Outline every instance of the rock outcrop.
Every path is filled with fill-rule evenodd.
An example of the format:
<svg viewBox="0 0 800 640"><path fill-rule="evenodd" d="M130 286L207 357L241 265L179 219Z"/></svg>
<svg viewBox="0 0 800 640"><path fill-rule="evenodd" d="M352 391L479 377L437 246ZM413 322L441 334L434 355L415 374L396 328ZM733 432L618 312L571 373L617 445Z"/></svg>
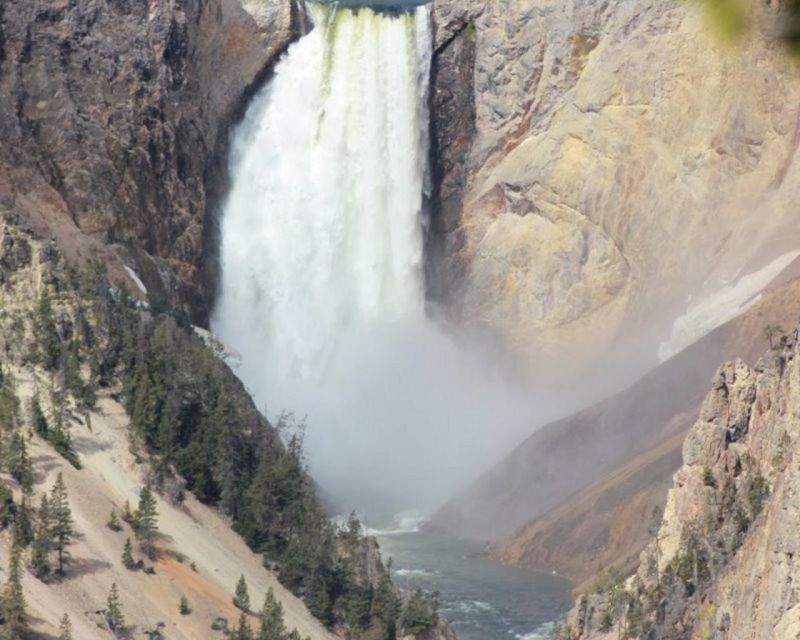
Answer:
<svg viewBox="0 0 800 640"><path fill-rule="evenodd" d="M637 573L625 582L606 585L602 592L582 599L561 633L564 638L607 638L623 632L628 637L666 638L683 637L747 640L796 638L800 630L797 586L800 574L797 562L800 472L795 444L800 436L800 349L795 330L751 367L740 360L723 365L714 377L713 388L702 405L699 418L683 444L683 465L675 475L658 532L643 553Z"/></svg>
<svg viewBox="0 0 800 640"><path fill-rule="evenodd" d="M649 539L650 516L654 506L663 505L672 476L681 461L675 451L698 414L706 384L720 362L739 354L754 363L767 343L762 330L769 324L792 326L800 315L800 272L794 275L772 285L749 311L719 328L650 373L623 392L577 414L542 428L469 488L438 512L429 527L484 539L493 539L492 556L506 563L538 571L556 571L580 585L590 579L600 566L635 567L639 552Z"/></svg>
<svg viewBox="0 0 800 640"><path fill-rule="evenodd" d="M715 293L800 247L794 204L800 190L797 108L800 78L779 45L758 34L733 48L712 38L694 4L677 0L636 2L595 0L567 5L555 0L470 1L437 0L434 13L437 30L433 107L439 207L434 227L442 257L431 276L433 294L442 296L455 319L498 335L547 380L587 371L601 362L628 363L616 378L630 379L656 363L659 342L670 339L673 321ZM700 334L719 324L713 317L724 309L711 308L701 318L688 319L683 330ZM773 17L776 3L750 3L763 22ZM743 291L739 299L726 301L729 312L751 296ZM603 391L612 390L620 381L614 378Z"/></svg>
<svg viewBox="0 0 800 640"><path fill-rule="evenodd" d="M226 130L244 106L244 101L298 31L301 18L292 0L161 0L145 3L122 0L11 0L0 5L0 187L0 204L30 222L43 234L57 238L67 256L110 255L104 245L118 246L114 253L140 274L153 298L160 296L165 302L189 301L201 316L212 288L204 286L204 241L213 230L211 205L224 186Z"/></svg>

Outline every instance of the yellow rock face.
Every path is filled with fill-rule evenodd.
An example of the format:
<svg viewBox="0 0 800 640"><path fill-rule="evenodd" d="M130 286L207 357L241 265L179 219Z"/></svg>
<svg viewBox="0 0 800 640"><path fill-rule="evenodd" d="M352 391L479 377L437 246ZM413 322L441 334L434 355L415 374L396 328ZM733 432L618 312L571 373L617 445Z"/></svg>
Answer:
<svg viewBox="0 0 800 640"><path fill-rule="evenodd" d="M451 307L462 322L490 327L531 360L568 355L574 368L587 367L612 344L636 351L644 366L655 362L659 343L669 338L674 320L715 292L800 247L797 202L800 195L800 172L797 165L800 72L781 47L760 33L734 47L714 38L690 2L578 3L568 9L556 1L518 0L487 9L475 21L474 95L476 126L460 217L452 230L444 270L456 285L450 293ZM590 328L592 340L582 338Z"/></svg>

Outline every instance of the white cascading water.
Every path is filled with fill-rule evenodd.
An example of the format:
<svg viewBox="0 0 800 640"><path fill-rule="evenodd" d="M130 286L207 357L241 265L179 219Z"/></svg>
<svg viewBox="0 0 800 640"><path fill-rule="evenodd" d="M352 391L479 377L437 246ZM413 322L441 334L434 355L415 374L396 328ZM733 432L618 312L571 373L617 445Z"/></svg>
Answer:
<svg viewBox="0 0 800 640"><path fill-rule="evenodd" d="M324 376L342 332L372 321L423 315L422 254L422 197L428 157L426 99L431 47L426 8L389 19L367 8L354 11L310 4L316 28L288 51L269 87L257 98L235 138L232 165L233 186L222 223L222 287L215 327L221 337L235 344L259 346L258 356L244 353L242 375L253 382L265 375L313 380Z"/></svg>
<svg viewBox="0 0 800 640"><path fill-rule="evenodd" d="M533 423L527 401L473 352L466 352L425 316L423 273L423 206L428 156L428 87L432 47L428 7L392 13L309 4L315 28L288 49L268 86L255 98L233 139L230 165L232 188L221 222L221 290L212 322L213 332L242 357L237 372L263 409L272 417L285 408L309 419L307 442L312 472L324 486L361 508L378 502L392 508L431 508L507 449Z"/></svg>

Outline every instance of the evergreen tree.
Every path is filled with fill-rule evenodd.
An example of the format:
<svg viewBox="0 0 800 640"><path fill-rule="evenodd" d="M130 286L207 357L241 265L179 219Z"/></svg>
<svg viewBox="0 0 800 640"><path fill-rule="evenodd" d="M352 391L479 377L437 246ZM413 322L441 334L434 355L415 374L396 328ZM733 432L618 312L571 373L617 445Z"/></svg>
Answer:
<svg viewBox="0 0 800 640"><path fill-rule="evenodd" d="M135 532L137 539L141 542L142 548L151 557L155 549L154 545L157 533L157 503L149 484L147 484L142 489L140 493L138 509L135 515Z"/></svg>
<svg viewBox="0 0 800 640"><path fill-rule="evenodd" d="M126 499L123 509L122 519L127 523L131 525L135 524L135 518L131 510L130 504L129 500Z"/></svg>
<svg viewBox="0 0 800 640"><path fill-rule="evenodd" d="M260 615L260 630L257 640L286 640L286 629L284 623L284 613L282 604L275 599L273 590L270 588L267 593Z"/></svg>
<svg viewBox="0 0 800 640"><path fill-rule="evenodd" d="M48 422L45 414L42 408L38 393L39 392L35 392L31 401L31 416L32 426L35 433L41 437L46 439L48 438L49 428Z"/></svg>
<svg viewBox="0 0 800 640"><path fill-rule="evenodd" d="M192 613L192 609L186 596L182 595L180 600L179 607L179 611L181 615L188 615Z"/></svg>
<svg viewBox="0 0 800 640"><path fill-rule="evenodd" d="M73 640L72 629L72 625L69 616L65 613L60 622L60 628L59 626L60 634L57 640Z"/></svg>
<svg viewBox="0 0 800 640"><path fill-rule="evenodd" d="M2 615L3 623L2 630L7 638L15 640L25 638L29 631L27 622L26 607L21 581L21 551L18 546L12 549L8 572L8 580L2 595Z"/></svg>
<svg viewBox="0 0 800 640"><path fill-rule="evenodd" d="M250 607L250 600L248 587L243 573L237 583L233 600L234 605L242 611L249 611Z"/></svg>
<svg viewBox="0 0 800 640"><path fill-rule="evenodd" d="M8 468L12 476L20 485L25 493L31 493L33 484L33 473L32 464L27 451L27 445L24 436L18 431L13 433L10 444L8 456L9 460Z"/></svg>
<svg viewBox="0 0 800 640"><path fill-rule="evenodd" d="M117 516L116 511L112 508L109 519L106 526L111 530L115 532L118 532L122 530L122 527Z"/></svg>
<svg viewBox="0 0 800 640"><path fill-rule="evenodd" d="M121 606L121 602L117 588L116 583L113 583L107 599L106 621L110 629L115 633L124 629L125 621Z"/></svg>
<svg viewBox="0 0 800 640"><path fill-rule="evenodd" d="M79 344L77 339L73 339L70 343L64 370L64 382L65 386L78 401L82 400L84 393L84 388L80 369L81 365Z"/></svg>
<svg viewBox="0 0 800 640"><path fill-rule="evenodd" d="M46 494L42 496L33 543L31 562L32 568L37 578L43 579L50 573L51 569L49 559L49 553L51 548L52 532L51 530L52 526L49 499Z"/></svg>
<svg viewBox="0 0 800 640"><path fill-rule="evenodd" d="M123 565L126 569L131 570L135 568L136 564L132 554L132 546L130 538L127 538L125 543L123 552L122 557L122 561Z"/></svg>
<svg viewBox="0 0 800 640"><path fill-rule="evenodd" d="M242 611L236 628L232 636L233 640L253 640L253 635L247 617L246 613Z"/></svg>
<svg viewBox="0 0 800 640"><path fill-rule="evenodd" d="M62 473L59 473L51 493L50 508L52 523L52 533L53 545L58 554L58 573L63 574L64 556L66 548L72 542L73 524L67 491Z"/></svg>
<svg viewBox="0 0 800 640"><path fill-rule="evenodd" d="M23 495L21 502L16 512L15 517L13 533L13 541L15 546L22 548L27 548L34 539L34 528L31 508L29 504L27 496Z"/></svg>
<svg viewBox="0 0 800 640"><path fill-rule="evenodd" d="M4 483L0 483L0 529L5 529L13 523L16 509L14 504L13 493Z"/></svg>
<svg viewBox="0 0 800 640"><path fill-rule="evenodd" d="M54 318L51 299L48 289L44 287L40 296L35 313L35 335L37 336L39 349L38 354L40 363L49 370L53 370L57 368L61 352L60 341Z"/></svg>

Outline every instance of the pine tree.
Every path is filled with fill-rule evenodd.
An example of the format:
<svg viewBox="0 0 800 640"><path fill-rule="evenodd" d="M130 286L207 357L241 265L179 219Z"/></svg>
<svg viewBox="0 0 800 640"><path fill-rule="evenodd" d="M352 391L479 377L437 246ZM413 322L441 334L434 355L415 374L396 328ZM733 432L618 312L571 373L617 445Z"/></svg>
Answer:
<svg viewBox="0 0 800 640"><path fill-rule="evenodd" d="M19 482L24 492L29 494L32 490L33 482L33 474L32 465L27 450L27 446L24 436L19 432L15 432L12 436L8 454L9 462L9 471L14 479Z"/></svg>
<svg viewBox="0 0 800 640"><path fill-rule="evenodd" d="M60 622L60 626L59 628L60 632L58 640L73 640L71 620L66 612Z"/></svg>
<svg viewBox="0 0 800 640"><path fill-rule="evenodd" d="M130 538L127 538L125 543L123 552L122 557L122 561L123 565L126 569L131 570L135 568L136 564L132 554L132 544Z"/></svg>
<svg viewBox="0 0 800 640"><path fill-rule="evenodd" d="M121 631L124 628L125 622L121 607L121 603L116 583L113 583L107 599L106 621L110 629L115 632Z"/></svg>
<svg viewBox="0 0 800 640"><path fill-rule="evenodd" d="M246 614L243 610L240 615L237 627L232 636L233 640L253 640L253 635Z"/></svg>
<svg viewBox="0 0 800 640"><path fill-rule="evenodd" d="M116 512L113 508L106 526L111 530L117 532L121 531L122 527L117 516Z"/></svg>
<svg viewBox="0 0 800 640"><path fill-rule="evenodd" d="M13 533L13 542L15 546L22 548L27 548L34 539L34 527L32 519L32 511L27 496L23 494L21 502L16 512L15 517Z"/></svg>
<svg viewBox="0 0 800 640"><path fill-rule="evenodd" d="M71 542L73 531L73 525L68 496L62 473L59 473L51 493L50 509L52 521L52 533L53 545L58 554L58 573L63 575L64 555L66 548Z"/></svg>
<svg viewBox="0 0 800 640"><path fill-rule="evenodd" d="M46 439L48 438L49 428L48 422L45 414L42 408L38 393L39 392L35 392L31 401L31 416L32 426L35 433L41 437Z"/></svg>
<svg viewBox="0 0 800 640"><path fill-rule="evenodd" d="M233 602L236 607L243 611L249 611L250 607L250 600L248 588L244 575L242 574L236 586L235 593L235 597L233 598Z"/></svg>
<svg viewBox="0 0 800 640"><path fill-rule="evenodd" d="M21 581L21 551L19 547L15 547L12 551L8 572L8 580L2 595L2 611L3 625L2 630L7 638L20 639L25 638L29 631L27 623L26 606Z"/></svg>
<svg viewBox="0 0 800 640"><path fill-rule="evenodd" d="M258 640L286 640L286 629L284 623L284 613L282 604L275 599L273 590L270 588L267 593L260 615L260 630Z"/></svg>
<svg viewBox="0 0 800 640"><path fill-rule="evenodd" d="M149 484L143 487L140 493L138 509L135 515L135 534L140 541L143 549L150 557L154 552L154 545L157 532L157 503Z"/></svg>
<svg viewBox="0 0 800 640"><path fill-rule="evenodd" d="M35 334L38 338L39 346L39 361L46 369L53 370L57 367L61 351L60 341L54 318L51 299L47 288L44 287L36 308L35 321Z"/></svg>
<svg viewBox="0 0 800 640"><path fill-rule="evenodd" d="M122 519L131 526L135 523L135 519L131 509L129 500L126 499L123 509Z"/></svg>
<svg viewBox="0 0 800 640"><path fill-rule="evenodd" d="M182 595L180 600L179 607L179 611L181 615L188 615L192 613L192 609L186 596Z"/></svg>
<svg viewBox="0 0 800 640"><path fill-rule="evenodd" d="M43 579L50 573L51 569L49 561L49 554L51 547L52 533L51 529L52 525L49 500L45 493L42 497L33 544L31 563L34 573L38 579Z"/></svg>

